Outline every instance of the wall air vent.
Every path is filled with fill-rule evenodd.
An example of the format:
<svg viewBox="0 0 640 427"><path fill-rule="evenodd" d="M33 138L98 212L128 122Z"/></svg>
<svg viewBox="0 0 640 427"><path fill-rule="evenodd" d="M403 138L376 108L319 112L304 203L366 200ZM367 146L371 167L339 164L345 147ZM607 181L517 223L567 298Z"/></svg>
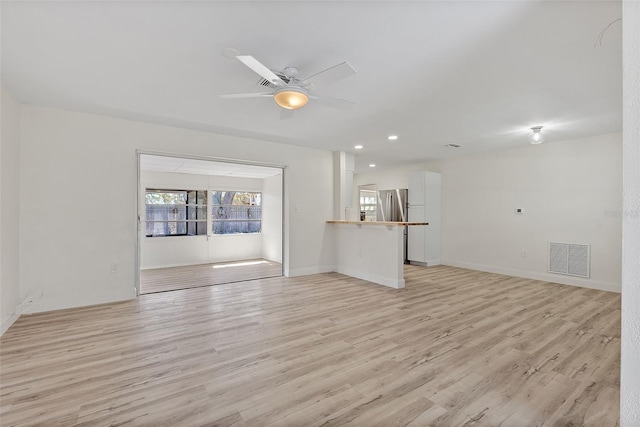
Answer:
<svg viewBox="0 0 640 427"><path fill-rule="evenodd" d="M590 245L586 244L574 244L553 242L549 242L549 258L548 271L554 273L581 277L590 278Z"/></svg>

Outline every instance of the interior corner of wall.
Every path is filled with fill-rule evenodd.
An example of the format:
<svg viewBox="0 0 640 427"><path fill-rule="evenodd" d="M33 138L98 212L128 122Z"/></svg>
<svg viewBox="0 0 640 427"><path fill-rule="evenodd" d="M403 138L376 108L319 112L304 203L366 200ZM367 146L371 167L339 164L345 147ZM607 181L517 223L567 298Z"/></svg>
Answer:
<svg viewBox="0 0 640 427"><path fill-rule="evenodd" d="M17 313L18 309L16 308L15 312L7 316L1 320L0 325L0 336L2 336L15 322L19 317L19 313Z"/></svg>

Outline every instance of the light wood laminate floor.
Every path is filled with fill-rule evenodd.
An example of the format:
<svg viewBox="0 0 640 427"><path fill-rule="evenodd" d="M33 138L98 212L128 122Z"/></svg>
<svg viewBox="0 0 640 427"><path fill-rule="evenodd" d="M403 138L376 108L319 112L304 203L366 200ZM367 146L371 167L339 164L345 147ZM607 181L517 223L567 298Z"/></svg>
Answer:
<svg viewBox="0 0 640 427"><path fill-rule="evenodd" d="M293 278L278 278L146 295L132 301L21 317L1 338L1 425L90 426L319 426L342 425L365 426L617 426L619 415L620 296L616 294L443 266L428 268L406 265L406 289L396 290L333 273Z"/></svg>
<svg viewBox="0 0 640 427"><path fill-rule="evenodd" d="M144 294L207 286L251 280L282 276L282 264L264 259L254 259L219 263L204 264L140 270L140 293Z"/></svg>

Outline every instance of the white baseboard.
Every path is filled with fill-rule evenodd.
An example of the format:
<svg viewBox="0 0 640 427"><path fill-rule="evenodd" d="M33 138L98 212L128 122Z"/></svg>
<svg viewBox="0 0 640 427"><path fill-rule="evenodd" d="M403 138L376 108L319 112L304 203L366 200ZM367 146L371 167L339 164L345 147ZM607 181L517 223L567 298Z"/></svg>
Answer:
<svg viewBox="0 0 640 427"><path fill-rule="evenodd" d="M18 304L16 306L12 313L4 318L0 326L0 336L2 336L15 322L21 315L24 311L25 307L33 301L39 297L33 294L32 290L28 290L22 298L22 301Z"/></svg>
<svg viewBox="0 0 640 427"><path fill-rule="evenodd" d="M327 266L323 266L312 267L302 268L297 268L287 271L286 270L284 275L288 277L307 276L314 274L330 273L336 271L335 267L331 265Z"/></svg>
<svg viewBox="0 0 640 427"><path fill-rule="evenodd" d="M441 264L441 260L439 259L433 259L435 260L431 260L424 262L420 261L416 261L410 260L410 264L413 265L428 267L436 266Z"/></svg>
<svg viewBox="0 0 640 427"><path fill-rule="evenodd" d="M551 273L544 273L524 271L493 266L463 262L451 260L443 260L442 264L450 266L512 276L549 282L586 288L619 293L621 292L621 284L605 283L576 277L556 275Z"/></svg>
<svg viewBox="0 0 640 427"><path fill-rule="evenodd" d="M24 314L28 314L79 307L95 305L134 299L136 298L135 289L131 285L131 289L126 291L124 290L112 292L93 294L77 295L66 297L50 298L46 298L46 295L41 299L35 302L24 310Z"/></svg>
<svg viewBox="0 0 640 427"><path fill-rule="evenodd" d="M281 258L276 259L274 258L268 258L270 257L262 256L264 257L260 258L268 261L282 264L282 262Z"/></svg>
<svg viewBox="0 0 640 427"><path fill-rule="evenodd" d="M0 325L0 336L2 336L13 324L18 319L20 315L14 312L14 313L8 316L4 319L2 319L2 321Z"/></svg>
<svg viewBox="0 0 640 427"><path fill-rule="evenodd" d="M392 278L379 276L369 273L337 266L321 266L323 267L318 267L298 269L285 272L285 277L293 277L317 274L335 272L389 287L397 289L405 288L405 279L399 280Z"/></svg>
<svg viewBox="0 0 640 427"><path fill-rule="evenodd" d="M338 266L334 271L339 273L385 286L397 289L405 288L405 280L383 276L376 275L369 272L343 267Z"/></svg>

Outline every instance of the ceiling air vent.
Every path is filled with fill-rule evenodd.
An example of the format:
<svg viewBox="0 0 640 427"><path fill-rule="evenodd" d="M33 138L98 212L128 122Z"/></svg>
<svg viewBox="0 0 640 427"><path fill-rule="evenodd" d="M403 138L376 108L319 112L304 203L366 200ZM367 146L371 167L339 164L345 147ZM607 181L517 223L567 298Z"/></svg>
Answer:
<svg viewBox="0 0 640 427"><path fill-rule="evenodd" d="M554 273L588 278L590 275L590 245L586 244L572 244L553 242L549 242L549 260L548 271Z"/></svg>
<svg viewBox="0 0 640 427"><path fill-rule="evenodd" d="M257 85L273 88L275 88L278 86L273 85L270 81L264 78L261 78L257 83ZM280 73L275 73L277 76L281 78L284 82L288 84L290 82L290 78Z"/></svg>
<svg viewBox="0 0 640 427"><path fill-rule="evenodd" d="M455 148L461 148L462 146L463 145L452 143L448 144L446 144L446 147Z"/></svg>

